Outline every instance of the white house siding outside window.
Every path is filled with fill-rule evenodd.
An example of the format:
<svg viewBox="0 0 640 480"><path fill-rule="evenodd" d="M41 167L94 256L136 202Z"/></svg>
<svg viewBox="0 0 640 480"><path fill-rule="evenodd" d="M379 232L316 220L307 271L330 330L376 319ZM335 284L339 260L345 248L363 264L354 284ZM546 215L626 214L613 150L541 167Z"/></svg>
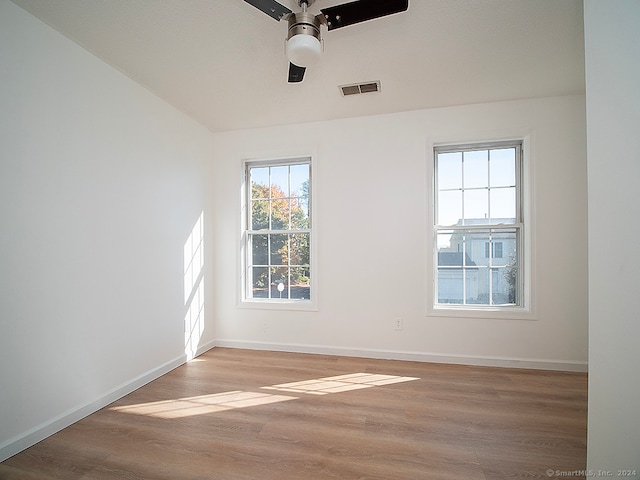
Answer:
<svg viewBox="0 0 640 480"><path fill-rule="evenodd" d="M438 306L465 306L469 308L504 307L523 306L523 229L521 184L522 166L522 141L485 144L446 146L434 147L434 187L435 281L434 303Z"/></svg>
<svg viewBox="0 0 640 480"><path fill-rule="evenodd" d="M246 210L244 232L244 277L243 300L270 303L310 302L312 293L311 236L311 158L299 158L286 160L245 162Z"/></svg>

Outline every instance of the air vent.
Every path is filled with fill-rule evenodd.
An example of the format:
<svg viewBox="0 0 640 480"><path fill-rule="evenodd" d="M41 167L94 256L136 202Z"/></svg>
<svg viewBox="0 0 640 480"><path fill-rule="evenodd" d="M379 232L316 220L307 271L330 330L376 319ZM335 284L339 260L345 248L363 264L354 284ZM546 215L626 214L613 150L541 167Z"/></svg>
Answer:
<svg viewBox="0 0 640 480"><path fill-rule="evenodd" d="M365 93L380 92L380 81L372 81L374 82L369 82L357 84L343 85L339 87L341 92L343 96L347 96L361 94Z"/></svg>

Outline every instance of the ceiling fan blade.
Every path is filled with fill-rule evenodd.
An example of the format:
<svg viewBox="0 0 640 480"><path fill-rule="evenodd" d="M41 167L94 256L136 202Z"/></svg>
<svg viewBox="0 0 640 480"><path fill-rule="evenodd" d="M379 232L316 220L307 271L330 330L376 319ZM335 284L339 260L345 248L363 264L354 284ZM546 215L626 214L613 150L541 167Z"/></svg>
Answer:
<svg viewBox="0 0 640 480"><path fill-rule="evenodd" d="M290 63L289 69L288 82L291 83L297 83L302 81L305 73L306 67L301 67L294 64Z"/></svg>
<svg viewBox="0 0 640 480"><path fill-rule="evenodd" d="M252 5L273 18L279 21L283 17L288 14L292 13L292 11L274 0L245 0L245 2Z"/></svg>
<svg viewBox="0 0 640 480"><path fill-rule="evenodd" d="M328 30L339 28L397 13L406 11L408 8L409 0L358 0L348 3L322 9L320 10L325 17Z"/></svg>

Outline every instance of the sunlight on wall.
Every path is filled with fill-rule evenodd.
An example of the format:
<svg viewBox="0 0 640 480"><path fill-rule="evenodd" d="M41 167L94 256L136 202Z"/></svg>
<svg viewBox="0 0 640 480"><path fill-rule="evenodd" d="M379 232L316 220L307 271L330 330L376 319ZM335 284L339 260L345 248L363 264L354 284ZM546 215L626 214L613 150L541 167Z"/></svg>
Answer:
<svg viewBox="0 0 640 480"><path fill-rule="evenodd" d="M123 406L111 407L112 411L169 419L173 419L205 414L221 412L228 410L262 405L298 399L300 397L259 392L231 391L220 393ZM315 395L324 395L332 393L337 393L416 380L419 378L361 373L343 375L263 387L261 389L275 390Z"/></svg>
<svg viewBox="0 0 640 480"><path fill-rule="evenodd" d="M184 247L184 299L187 310L185 317L185 352L188 361L195 357L199 342L204 330L204 276L203 272L204 262L204 212L201 212Z"/></svg>

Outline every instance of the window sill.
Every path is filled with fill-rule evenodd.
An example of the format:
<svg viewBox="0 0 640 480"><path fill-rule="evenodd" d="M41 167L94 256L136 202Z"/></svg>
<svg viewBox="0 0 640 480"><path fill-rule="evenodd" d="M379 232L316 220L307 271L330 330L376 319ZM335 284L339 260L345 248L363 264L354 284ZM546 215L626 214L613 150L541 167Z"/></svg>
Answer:
<svg viewBox="0 0 640 480"><path fill-rule="evenodd" d="M237 305L237 308L250 309L271 310L294 311L316 311L318 310L316 302L309 300L284 300L274 299L268 300L250 299L240 301Z"/></svg>
<svg viewBox="0 0 640 480"><path fill-rule="evenodd" d="M466 318L489 319L495 319L500 320L504 319L513 320L538 320L532 310L522 307L497 307L489 306L485 307L471 306L439 306L432 306L427 313L427 317L443 317Z"/></svg>

